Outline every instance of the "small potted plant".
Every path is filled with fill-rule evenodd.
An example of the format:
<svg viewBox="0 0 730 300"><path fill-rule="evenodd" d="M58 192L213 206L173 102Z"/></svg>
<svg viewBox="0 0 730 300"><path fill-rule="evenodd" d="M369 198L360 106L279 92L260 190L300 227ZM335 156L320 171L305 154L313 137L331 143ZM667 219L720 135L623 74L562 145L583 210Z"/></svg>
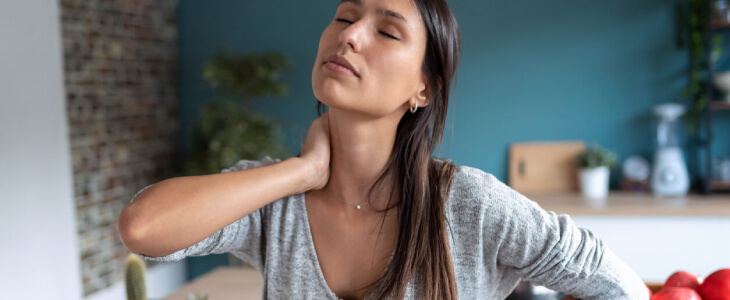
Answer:
<svg viewBox="0 0 730 300"><path fill-rule="evenodd" d="M144 261L137 255L133 253L130 253L127 259L125 269L125 282L127 298L129 300L147 300L146 291L146 284L145 277L146 267Z"/></svg>
<svg viewBox="0 0 730 300"><path fill-rule="evenodd" d="M576 156L574 162L580 168L579 173L579 177L581 189L583 196L589 200L596 200L605 199L608 193L610 171L615 165L616 161L616 157L614 153L597 145L594 145L586 148L586 150Z"/></svg>

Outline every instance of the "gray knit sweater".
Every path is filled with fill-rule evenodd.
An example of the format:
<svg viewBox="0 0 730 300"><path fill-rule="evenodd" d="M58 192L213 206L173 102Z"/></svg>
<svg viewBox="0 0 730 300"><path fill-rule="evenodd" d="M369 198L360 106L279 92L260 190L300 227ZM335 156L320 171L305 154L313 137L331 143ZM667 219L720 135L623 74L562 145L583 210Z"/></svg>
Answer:
<svg viewBox="0 0 730 300"><path fill-rule="evenodd" d="M589 230L576 227L570 216L546 212L535 203L501 182L492 175L475 168L459 166L454 176L448 200L447 213L452 229L449 239L459 299L504 299L521 279L584 299L648 299L648 292L639 276L621 260L597 237ZM310 231L303 194L296 194L277 200L238 220L196 244L163 257L151 257L139 254L146 259L160 261L177 261L186 257L230 252L259 270L264 278L263 299L338 299L328 287L318 262ZM267 157L259 161L243 160L221 172L231 172L276 163L281 160ZM416 299L418 286L415 281L410 282L405 299Z"/></svg>

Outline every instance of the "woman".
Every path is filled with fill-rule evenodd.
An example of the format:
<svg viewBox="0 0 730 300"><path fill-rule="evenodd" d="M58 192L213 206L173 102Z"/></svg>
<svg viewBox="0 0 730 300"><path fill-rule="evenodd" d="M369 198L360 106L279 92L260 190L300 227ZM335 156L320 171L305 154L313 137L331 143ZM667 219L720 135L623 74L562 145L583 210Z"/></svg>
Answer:
<svg viewBox="0 0 730 300"><path fill-rule="evenodd" d="M323 32L312 74L312 86L321 116L312 123L299 156L282 160L267 157L259 161L244 160L219 174L168 179L140 191L121 215L118 224L124 244L132 251L152 260L169 261L191 256L230 252L264 273L264 298L277 299L403 299L504 299L521 278L586 299L645 299L649 295L640 278L596 238L590 231L577 228L568 216L546 211L483 171L431 158L436 145L440 143L447 112L450 86L458 63L459 34L456 22L444 0L344 0L339 4L333 20ZM330 109L321 113L322 103Z"/></svg>

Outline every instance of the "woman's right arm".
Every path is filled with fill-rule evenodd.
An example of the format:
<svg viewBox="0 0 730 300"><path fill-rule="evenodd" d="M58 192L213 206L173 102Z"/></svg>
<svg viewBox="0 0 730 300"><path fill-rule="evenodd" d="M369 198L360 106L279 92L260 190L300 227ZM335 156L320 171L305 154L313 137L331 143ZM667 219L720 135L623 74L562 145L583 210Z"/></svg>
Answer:
<svg viewBox="0 0 730 300"><path fill-rule="evenodd" d="M161 257L193 245L210 236L226 226L248 215L262 207L278 199L312 189L316 183L311 180L317 171L311 164L299 157L292 157L281 162L259 167L231 172L199 176L190 176L167 179L153 185L141 192L121 213L118 222L118 227L122 241L130 251L153 257Z"/></svg>
<svg viewBox="0 0 730 300"><path fill-rule="evenodd" d="M330 134L328 113L325 113L311 123L300 155L272 164L249 168L233 168L239 171L208 175L181 177L164 180L145 189L121 213L117 224L122 241L130 251L152 257L162 257L194 245L209 237L215 239L213 235L224 230L230 224L233 231L243 230L234 223L269 203L287 196L323 188L329 180L330 146ZM238 235L244 233L232 233Z"/></svg>

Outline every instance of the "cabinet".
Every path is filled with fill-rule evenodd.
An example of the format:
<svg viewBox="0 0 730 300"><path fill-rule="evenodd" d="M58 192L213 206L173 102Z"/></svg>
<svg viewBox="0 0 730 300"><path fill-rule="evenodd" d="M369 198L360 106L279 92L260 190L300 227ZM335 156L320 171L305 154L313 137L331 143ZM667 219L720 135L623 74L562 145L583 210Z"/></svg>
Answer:
<svg viewBox="0 0 730 300"><path fill-rule="evenodd" d="M538 203L544 210L571 216L576 226L590 230L623 260L636 271L645 282L664 282L669 275L681 268L701 276L705 276L722 267L730 266L730 256L727 251L730 247L730 239L718 237L718 233L730 231L730 196L717 194L709 196L691 194L684 198L655 198L651 193L637 194L632 192L612 191L608 196L605 207L591 207L582 196L576 193L541 195L525 195L530 199ZM680 243L677 237L681 237Z"/></svg>

